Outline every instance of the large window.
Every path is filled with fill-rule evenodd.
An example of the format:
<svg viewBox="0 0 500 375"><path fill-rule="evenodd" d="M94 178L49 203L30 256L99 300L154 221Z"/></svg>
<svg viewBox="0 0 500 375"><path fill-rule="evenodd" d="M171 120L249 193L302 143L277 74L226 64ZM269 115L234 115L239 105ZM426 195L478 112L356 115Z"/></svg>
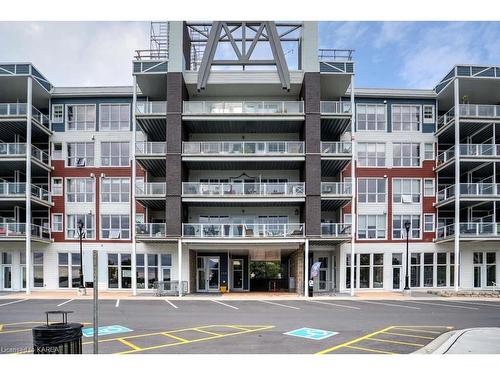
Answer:
<svg viewBox="0 0 500 375"><path fill-rule="evenodd" d="M385 179L365 178L359 178L358 181L358 199L360 203L384 203L386 194L386 184Z"/></svg>
<svg viewBox="0 0 500 375"><path fill-rule="evenodd" d="M358 215L358 239L384 239L386 236L386 215Z"/></svg>
<svg viewBox="0 0 500 375"><path fill-rule="evenodd" d="M385 152L385 143L359 143L357 148L358 150L358 162L359 166L364 167L381 167L385 166L385 161L386 157Z"/></svg>
<svg viewBox="0 0 500 375"><path fill-rule="evenodd" d="M393 131L420 131L420 105L392 105L392 127Z"/></svg>
<svg viewBox="0 0 500 375"><path fill-rule="evenodd" d="M91 131L95 130L96 120L96 106L92 104L93 105L66 105L67 130L87 131Z"/></svg>
<svg viewBox="0 0 500 375"><path fill-rule="evenodd" d="M357 104L356 110L357 114L357 131L386 131L386 106L383 104Z"/></svg>
<svg viewBox="0 0 500 375"><path fill-rule="evenodd" d="M69 202L84 203L82 202L90 203L94 202L95 198L95 182L93 178L71 178L66 180L66 201Z"/></svg>
<svg viewBox="0 0 500 375"><path fill-rule="evenodd" d="M421 199L420 179L393 179L393 203L420 203Z"/></svg>
<svg viewBox="0 0 500 375"><path fill-rule="evenodd" d="M421 236L420 215L393 215L393 239L406 239L406 234L405 223L409 222L411 224L409 234L410 239L419 239Z"/></svg>
<svg viewBox="0 0 500 375"><path fill-rule="evenodd" d="M398 167L398 166L409 167L416 167L420 166L420 143L393 143L393 166Z"/></svg>
<svg viewBox="0 0 500 375"><path fill-rule="evenodd" d="M83 142L81 143L67 143L67 165L73 167L83 167L94 166L94 142Z"/></svg>
<svg viewBox="0 0 500 375"><path fill-rule="evenodd" d="M436 287L450 287L454 285L454 253L439 252L435 253L431 252L427 252L423 253L411 253L411 278L410 287L423 287L427 288Z"/></svg>
<svg viewBox="0 0 500 375"><path fill-rule="evenodd" d="M75 288L79 287L80 254L78 253L58 253L59 286L61 288L66 288L70 287Z"/></svg>
<svg viewBox="0 0 500 375"><path fill-rule="evenodd" d="M130 215L101 215L101 239L130 239Z"/></svg>
<svg viewBox="0 0 500 375"><path fill-rule="evenodd" d="M129 142L101 142L101 166L129 166Z"/></svg>
<svg viewBox="0 0 500 375"><path fill-rule="evenodd" d="M101 104L100 109L100 130L103 131L130 130L130 104Z"/></svg>
<svg viewBox="0 0 500 375"><path fill-rule="evenodd" d="M105 203L116 202L121 202L128 203L130 195L130 178L101 178L101 202L107 202Z"/></svg>
<svg viewBox="0 0 500 375"><path fill-rule="evenodd" d="M78 239L79 234L78 231L78 224L80 220L84 225L83 229L84 233L84 239L94 239L95 235L94 224L94 215L86 214L74 214L72 215L67 215L66 224L66 237L69 239Z"/></svg>

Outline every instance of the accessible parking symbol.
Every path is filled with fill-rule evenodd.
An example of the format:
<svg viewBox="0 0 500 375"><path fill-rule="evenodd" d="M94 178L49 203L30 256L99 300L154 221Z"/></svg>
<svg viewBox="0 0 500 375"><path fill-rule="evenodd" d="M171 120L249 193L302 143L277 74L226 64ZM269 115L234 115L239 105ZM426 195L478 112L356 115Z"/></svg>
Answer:
<svg viewBox="0 0 500 375"><path fill-rule="evenodd" d="M286 335L294 336L308 339L317 340L321 340L338 334L338 332L329 331L325 330L310 328L304 327L302 328L301 328L284 333Z"/></svg>
<svg viewBox="0 0 500 375"><path fill-rule="evenodd" d="M132 332L133 330L123 326L117 325L113 325L111 326L103 326L98 328L98 336L110 335L115 334L121 333ZM92 337L93 335L94 329L92 328L85 328L81 330L84 337Z"/></svg>

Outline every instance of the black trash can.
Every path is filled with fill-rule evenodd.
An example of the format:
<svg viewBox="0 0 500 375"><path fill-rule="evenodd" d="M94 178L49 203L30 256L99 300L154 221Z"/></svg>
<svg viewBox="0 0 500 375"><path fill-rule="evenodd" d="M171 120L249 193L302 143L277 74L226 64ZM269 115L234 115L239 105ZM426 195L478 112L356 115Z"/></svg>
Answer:
<svg viewBox="0 0 500 375"><path fill-rule="evenodd" d="M46 325L34 327L32 330L33 334L33 346L34 350L33 354L82 354L82 329L83 325L79 323L67 323L67 315L73 311L48 311L46 314ZM63 317L61 322L53 323L49 323L49 316L54 314L59 314Z"/></svg>

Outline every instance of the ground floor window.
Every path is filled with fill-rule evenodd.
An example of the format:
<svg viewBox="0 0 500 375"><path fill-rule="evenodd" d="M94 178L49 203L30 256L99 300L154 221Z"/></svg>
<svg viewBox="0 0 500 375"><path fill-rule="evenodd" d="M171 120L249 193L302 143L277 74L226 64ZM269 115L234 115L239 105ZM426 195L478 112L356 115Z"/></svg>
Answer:
<svg viewBox="0 0 500 375"><path fill-rule="evenodd" d="M130 289L131 287L132 276L131 263L131 254L126 253L120 254L116 254L108 253L108 288L119 288Z"/></svg>
<svg viewBox="0 0 500 375"><path fill-rule="evenodd" d="M383 253L377 253L373 254L355 254L355 268L354 289L359 282L359 288L383 288ZM351 288L351 254L346 254L346 288ZM359 278L356 276L359 275Z"/></svg>
<svg viewBox="0 0 500 375"><path fill-rule="evenodd" d="M78 288L80 285L79 279L80 279L80 253L59 253L58 256L59 285L60 288L67 288L71 286L73 288Z"/></svg>
<svg viewBox="0 0 500 375"><path fill-rule="evenodd" d="M489 287L496 286L496 252L474 252L473 257L473 284L474 288Z"/></svg>
<svg viewBox="0 0 500 375"><path fill-rule="evenodd" d="M396 290L402 289L401 288L402 266L403 256L402 258L402 253L393 253L392 256L392 288Z"/></svg>
<svg viewBox="0 0 500 375"><path fill-rule="evenodd" d="M156 287L156 281L162 281L166 283L165 288L170 290L170 286L172 271L172 254L136 254L136 280L138 289L152 289Z"/></svg>
<svg viewBox="0 0 500 375"><path fill-rule="evenodd" d="M1 258L1 273L0 278L1 282L0 289L11 289L12 287L12 254L8 252L3 252Z"/></svg>
<svg viewBox="0 0 500 375"><path fill-rule="evenodd" d="M425 253L412 253L410 256L411 261L410 278L410 287L424 287L428 288L437 287L450 287L454 285L454 253L437 252L439 253L423 252Z"/></svg>
<svg viewBox="0 0 500 375"><path fill-rule="evenodd" d="M33 255L33 283L34 287L44 287L44 278L43 253L41 252L34 252Z"/></svg>

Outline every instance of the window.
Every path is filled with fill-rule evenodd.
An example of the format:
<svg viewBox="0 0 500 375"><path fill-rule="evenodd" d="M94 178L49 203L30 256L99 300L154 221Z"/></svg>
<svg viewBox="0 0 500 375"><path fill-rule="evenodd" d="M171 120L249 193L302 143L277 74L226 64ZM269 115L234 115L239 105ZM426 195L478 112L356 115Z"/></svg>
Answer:
<svg viewBox="0 0 500 375"><path fill-rule="evenodd" d="M434 151L434 144L432 143L425 143L424 146L424 160L429 160L433 161L435 160Z"/></svg>
<svg viewBox="0 0 500 375"><path fill-rule="evenodd" d="M67 147L67 165L71 167L77 167L94 166L94 142L84 142L82 143L68 143Z"/></svg>
<svg viewBox="0 0 500 375"><path fill-rule="evenodd" d="M385 179L360 178L358 181L358 196L359 202L366 203L385 203L386 187Z"/></svg>
<svg viewBox="0 0 500 375"><path fill-rule="evenodd" d="M424 105L423 108L423 119L424 123L434 123L435 121L435 117L434 119L435 114L434 109L435 108L434 105Z"/></svg>
<svg viewBox="0 0 500 375"><path fill-rule="evenodd" d="M69 287L69 272L68 265L69 267L68 254L66 253L59 253L58 255L59 287L61 288L65 288Z"/></svg>
<svg viewBox="0 0 500 375"><path fill-rule="evenodd" d="M420 197L421 193L420 188L420 179L393 179L393 203L420 203Z"/></svg>
<svg viewBox="0 0 500 375"><path fill-rule="evenodd" d="M93 105L67 105L66 110L67 130L88 131L95 130L96 118L96 106L92 104Z"/></svg>
<svg viewBox="0 0 500 375"><path fill-rule="evenodd" d="M119 265L118 260L119 254L108 254L108 288L119 288Z"/></svg>
<svg viewBox="0 0 500 375"><path fill-rule="evenodd" d="M405 132L410 131L420 131L420 105L392 105L392 130L395 131Z"/></svg>
<svg viewBox="0 0 500 375"><path fill-rule="evenodd" d="M346 288L351 288L351 271L352 267L351 260L351 254L346 254ZM355 255L354 260L354 278L353 287L356 288L357 286L357 281L356 283L357 277L357 261L358 257L359 256Z"/></svg>
<svg viewBox="0 0 500 375"><path fill-rule="evenodd" d="M130 129L130 104L100 104L100 130L105 131L128 130Z"/></svg>
<svg viewBox="0 0 500 375"><path fill-rule="evenodd" d="M420 166L420 144L416 143L393 143L393 166L402 166L406 167L409 166L416 167Z"/></svg>
<svg viewBox="0 0 500 375"><path fill-rule="evenodd" d="M434 253L425 253L423 254L424 262L424 273L423 282L424 282L423 286L426 287L433 287L434 283Z"/></svg>
<svg viewBox="0 0 500 375"><path fill-rule="evenodd" d="M78 231L78 224L81 220L84 224L83 232L84 230L84 239L94 239L95 235L94 228L94 215L86 214L76 214L72 215L67 215L66 224L66 238L71 239L78 239L79 234Z"/></svg>
<svg viewBox="0 0 500 375"><path fill-rule="evenodd" d="M434 232L434 214L424 214L424 232Z"/></svg>
<svg viewBox="0 0 500 375"><path fill-rule="evenodd" d="M52 119L51 118L52 123L63 123L64 121L64 105L62 104L53 104L52 107L52 111L51 115Z"/></svg>
<svg viewBox="0 0 500 375"><path fill-rule="evenodd" d="M421 275L420 276L421 264L421 254L419 253L412 253L410 257L411 268L410 269L410 286L413 287L420 287Z"/></svg>
<svg viewBox="0 0 500 375"><path fill-rule="evenodd" d="M101 142L101 166L129 166L129 142Z"/></svg>
<svg viewBox="0 0 500 375"><path fill-rule="evenodd" d="M439 287L446 287L447 283L447 253L437 253L437 257L436 286Z"/></svg>
<svg viewBox="0 0 500 375"><path fill-rule="evenodd" d="M78 288L80 284L79 280L80 278L80 253L58 253L58 260L59 282L59 288L68 288L70 285L70 279L71 281L71 288Z"/></svg>
<svg viewBox="0 0 500 375"><path fill-rule="evenodd" d="M43 253L41 252L34 252L33 255L33 277L34 287L44 287L44 280Z"/></svg>
<svg viewBox="0 0 500 375"><path fill-rule="evenodd" d="M385 143L358 143L358 160L359 166L364 167L371 167L376 166L378 167L385 166Z"/></svg>
<svg viewBox="0 0 500 375"><path fill-rule="evenodd" d="M154 288L155 284L158 280L158 255L156 254L148 254L147 257L148 266L147 268L148 276L147 274L148 280L148 288Z"/></svg>
<svg viewBox="0 0 500 375"><path fill-rule="evenodd" d="M101 215L101 239L130 239L130 219L129 215Z"/></svg>
<svg viewBox="0 0 500 375"><path fill-rule="evenodd" d="M136 287L139 289L145 289L145 264L144 260L145 258L145 254L136 254Z"/></svg>
<svg viewBox="0 0 500 375"><path fill-rule="evenodd" d="M130 194L130 182L129 178L101 178L101 202L107 202L105 203L116 202L124 202L128 203Z"/></svg>
<svg viewBox="0 0 500 375"><path fill-rule="evenodd" d="M405 223L410 222L410 228L409 235L410 239L420 239L420 215L393 215L393 239L406 239L406 232Z"/></svg>
<svg viewBox="0 0 500 375"><path fill-rule="evenodd" d="M51 181L52 192L52 196L62 196L63 194L63 178L57 177L53 177Z"/></svg>
<svg viewBox="0 0 500 375"><path fill-rule="evenodd" d="M402 253L392 253L392 288L396 290L402 289L401 288L402 270L403 258Z"/></svg>
<svg viewBox="0 0 500 375"><path fill-rule="evenodd" d="M95 184L93 178L71 178L66 180L66 201L71 203L75 202L78 203L85 202L89 203L94 202L95 190Z"/></svg>
<svg viewBox="0 0 500 375"><path fill-rule="evenodd" d="M357 131L386 131L386 106L383 104L357 104L356 110L357 116Z"/></svg>
<svg viewBox="0 0 500 375"><path fill-rule="evenodd" d="M62 232L63 230L63 214L52 214L52 232Z"/></svg>
<svg viewBox="0 0 500 375"><path fill-rule="evenodd" d="M435 195L434 179L424 179L424 197L434 197Z"/></svg>
<svg viewBox="0 0 500 375"><path fill-rule="evenodd" d="M373 254L373 288L383 288L383 268L384 263L383 262L384 254Z"/></svg>
<svg viewBox="0 0 500 375"><path fill-rule="evenodd" d="M52 146L52 159L55 160L65 160L63 159L62 148L62 143L53 143Z"/></svg>
<svg viewBox="0 0 500 375"><path fill-rule="evenodd" d="M386 236L386 215L359 215L358 220L358 239L384 239Z"/></svg>

